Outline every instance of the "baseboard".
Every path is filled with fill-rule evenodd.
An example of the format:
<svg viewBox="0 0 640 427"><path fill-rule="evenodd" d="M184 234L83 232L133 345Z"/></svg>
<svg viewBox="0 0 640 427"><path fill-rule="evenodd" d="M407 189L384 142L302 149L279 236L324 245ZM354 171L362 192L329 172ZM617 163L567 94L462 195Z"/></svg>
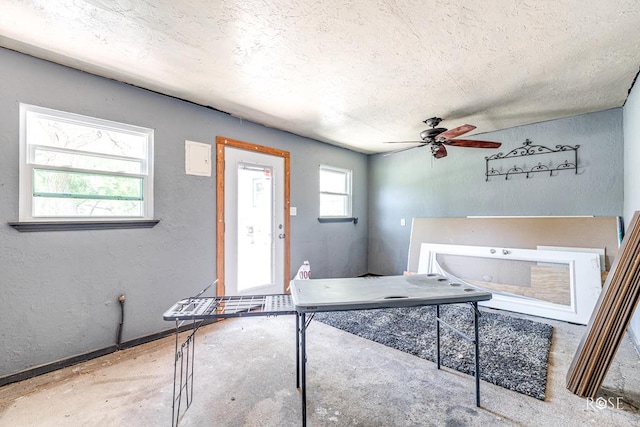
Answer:
<svg viewBox="0 0 640 427"><path fill-rule="evenodd" d="M119 345L114 345L85 353L32 368L2 377L0 377L0 387L13 383L21 381L51 372L61 369L96 358L139 345L147 343L163 338L176 332L175 328L170 329L124 342ZM193 323L188 323L179 328L180 332L193 328ZM216 320L203 322L203 325L214 323Z"/></svg>
<svg viewBox="0 0 640 427"><path fill-rule="evenodd" d="M366 273L358 276L359 277L378 277L382 276L382 275L371 273Z"/></svg>
<svg viewBox="0 0 640 427"><path fill-rule="evenodd" d="M149 335L126 341L120 344L119 350L122 350L136 346L150 342L163 338L176 332L175 328L162 331ZM186 323L180 327L177 331L182 332L193 328L193 323ZM214 319L208 320L203 320L200 326L203 326L215 323L218 320Z"/></svg>
<svg viewBox="0 0 640 427"><path fill-rule="evenodd" d="M88 360L106 355L117 351L117 346L113 345L105 348L78 355L65 359L60 360L23 371L0 378L0 387L13 383L21 381L77 364Z"/></svg>

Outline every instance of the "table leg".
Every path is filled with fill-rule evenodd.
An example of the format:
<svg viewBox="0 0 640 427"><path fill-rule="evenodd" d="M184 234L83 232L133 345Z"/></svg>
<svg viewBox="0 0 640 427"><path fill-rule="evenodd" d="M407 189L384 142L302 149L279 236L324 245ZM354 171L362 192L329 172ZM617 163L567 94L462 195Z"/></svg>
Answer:
<svg viewBox="0 0 640 427"><path fill-rule="evenodd" d="M300 326L299 315L296 313L296 355L296 388L299 389L300 387Z"/></svg>
<svg viewBox="0 0 640 427"><path fill-rule="evenodd" d="M476 406L479 407L480 405L480 367L479 358L480 354L479 343L479 338L478 315L479 315L478 306L477 302L473 302L474 322L474 329L475 335L474 339L475 359L475 376L476 398Z"/></svg>
<svg viewBox="0 0 640 427"><path fill-rule="evenodd" d="M440 369L441 365L440 356L440 305L436 305L436 353L437 369Z"/></svg>
<svg viewBox="0 0 640 427"><path fill-rule="evenodd" d="M301 377L301 390L302 412L302 426L306 427L306 360L306 322L305 313L300 313L300 325L301 331L300 335L301 345L301 350L300 361L301 367L300 371Z"/></svg>

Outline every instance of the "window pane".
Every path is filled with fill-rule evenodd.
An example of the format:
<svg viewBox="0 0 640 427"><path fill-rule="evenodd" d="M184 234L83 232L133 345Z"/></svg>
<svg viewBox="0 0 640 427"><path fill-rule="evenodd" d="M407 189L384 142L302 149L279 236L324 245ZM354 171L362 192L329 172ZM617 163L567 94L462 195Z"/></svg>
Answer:
<svg viewBox="0 0 640 427"><path fill-rule="evenodd" d="M39 217L63 221L82 217L99 219L100 217L153 218L153 129L20 103L20 140L22 144L20 152L20 180L21 184L19 210L20 220L35 220Z"/></svg>
<svg viewBox="0 0 640 427"><path fill-rule="evenodd" d="M348 196L339 195L321 194L320 197L320 216L348 216L349 214Z"/></svg>
<svg viewBox="0 0 640 427"><path fill-rule="evenodd" d="M38 169L34 169L33 178L33 198L49 197L125 200L135 200L139 201L143 199L142 178L81 173L61 171L54 171Z"/></svg>
<svg viewBox="0 0 640 427"><path fill-rule="evenodd" d="M88 123L78 124L51 119L34 114L28 116L27 129L27 137L30 145L43 145L90 152L140 158L145 158L147 151L147 135L104 129L92 126Z"/></svg>
<svg viewBox="0 0 640 427"><path fill-rule="evenodd" d="M98 170L102 171L138 174L144 173L141 160L128 160L86 155L76 153L72 153L36 148L34 155L34 163L41 165L66 167L72 168Z"/></svg>
<svg viewBox="0 0 640 427"><path fill-rule="evenodd" d="M346 172L331 170L324 169L320 171L320 191L325 192L340 193L345 194L348 192L347 185L347 176Z"/></svg>
<svg viewBox="0 0 640 427"><path fill-rule="evenodd" d="M40 197L35 197L33 203L34 216L39 217L143 217L143 202L139 201L123 200L114 200L67 198Z"/></svg>

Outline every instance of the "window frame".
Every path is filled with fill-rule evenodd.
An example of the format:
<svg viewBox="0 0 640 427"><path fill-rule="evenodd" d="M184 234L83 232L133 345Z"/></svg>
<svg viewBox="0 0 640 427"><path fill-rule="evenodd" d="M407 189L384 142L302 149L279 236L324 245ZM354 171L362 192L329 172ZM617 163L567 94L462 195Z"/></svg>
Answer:
<svg viewBox="0 0 640 427"><path fill-rule="evenodd" d="M353 201L352 180L353 170L323 164L319 164L319 219L351 219L353 216ZM322 215L322 194L333 195L346 196L347 204L347 212L343 215ZM345 181L346 193L341 193L322 191L322 172L325 171L336 172L345 174Z"/></svg>
<svg viewBox="0 0 640 427"><path fill-rule="evenodd" d="M24 103L20 103L20 128L19 135L20 153L19 176L19 223L50 223L71 224L100 223L103 229L107 223L127 223L127 227L136 222L157 223L153 218L154 212L153 184L154 178L154 129L132 125ZM96 169L86 169L62 166L41 165L31 161L30 150L35 150L40 144L30 143L27 131L28 127L28 121L31 117L36 118L40 117L55 121L84 126L88 128L109 131L113 131L146 137L146 157L141 160L142 169L141 173L113 172L107 172ZM117 177L133 177L142 179L142 215L124 216L64 216L60 215L46 216L35 216L33 211L34 205L34 186L33 177L35 169L49 171L59 171L67 173L89 173L95 175L107 175ZM69 149L59 149L51 147L53 151L68 151L74 154L84 155L88 153L81 150ZM122 160L123 156L92 153L97 156Z"/></svg>

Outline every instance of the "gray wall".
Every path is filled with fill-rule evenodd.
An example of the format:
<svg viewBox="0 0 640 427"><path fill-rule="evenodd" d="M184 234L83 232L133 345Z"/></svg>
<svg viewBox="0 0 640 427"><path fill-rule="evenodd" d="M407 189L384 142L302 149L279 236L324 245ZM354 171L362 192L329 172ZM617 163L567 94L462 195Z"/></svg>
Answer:
<svg viewBox="0 0 640 427"><path fill-rule="evenodd" d="M115 343L119 314L118 294L126 294L124 342L167 329L171 326L161 319L162 313L179 298L189 295L215 280L215 177L186 176L184 172L184 139L214 144L217 135L286 150L291 153L291 203L298 208L298 215L291 218L291 276L305 258L311 262L313 277L352 276L367 273L367 156L237 119L216 111L64 67L4 49L0 49L0 199L0 285L3 307L0 311L0 377L69 357L110 346ZM18 219L19 106L21 102L147 127L155 129L155 215L161 222L153 229L20 233L6 223ZM321 163L352 169L354 185L354 214L359 217L359 224L318 224L318 167Z"/></svg>
<svg viewBox="0 0 640 427"><path fill-rule="evenodd" d="M452 147L448 149L449 157L433 161L425 147L386 156L376 155L369 157L369 272L380 274L401 274L406 268L412 217L459 217L483 215L497 216L508 215L576 215L621 216L623 212L623 153L622 108L530 125L479 135L477 138L502 142L503 146L498 150L460 148ZM521 146L528 137L533 143L553 148L557 145L579 145L579 174L565 171L551 177L545 174L538 174L528 179L521 175L506 180L502 177L494 177L485 183L485 157L498 152L504 153ZM405 217L407 224L404 228L400 226L400 219Z"/></svg>
<svg viewBox="0 0 640 427"><path fill-rule="evenodd" d="M623 111L624 147L624 212L625 224L628 225L635 211L640 210L640 168L637 166L640 165L640 89L638 84L635 84L625 104ZM630 335L634 341L636 348L640 351L640 306L636 311L635 315L631 322Z"/></svg>

